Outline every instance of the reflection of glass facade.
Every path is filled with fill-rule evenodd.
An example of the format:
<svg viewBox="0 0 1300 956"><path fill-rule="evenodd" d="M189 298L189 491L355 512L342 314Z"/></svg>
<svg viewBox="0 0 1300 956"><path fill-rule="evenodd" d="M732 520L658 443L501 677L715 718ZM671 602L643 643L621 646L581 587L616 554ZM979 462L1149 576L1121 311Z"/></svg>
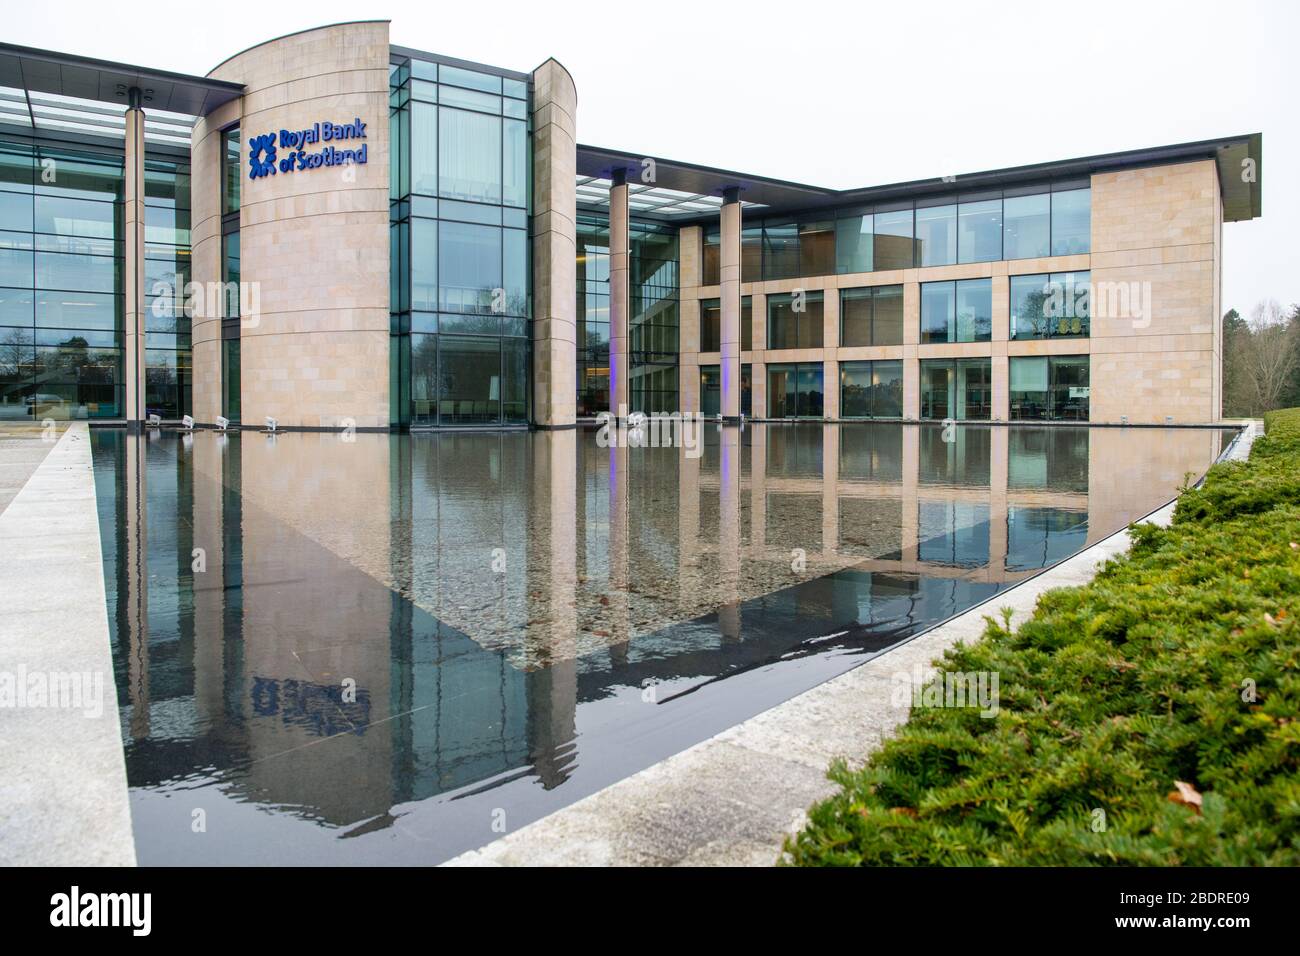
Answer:
<svg viewBox="0 0 1300 956"><path fill-rule="evenodd" d="M44 418L118 418L123 414L123 162L121 150L69 149L14 139L0 144L0 418L38 421ZM159 197L158 215L159 228L165 230L166 198ZM167 355L149 357L165 366Z"/></svg>
<svg viewBox="0 0 1300 956"><path fill-rule="evenodd" d="M485 67L468 69L432 58L396 57L390 67L391 201L391 260L390 421L394 426L504 424L524 424L528 421L529 397L531 289L528 238L530 166L529 91L527 76Z"/></svg>

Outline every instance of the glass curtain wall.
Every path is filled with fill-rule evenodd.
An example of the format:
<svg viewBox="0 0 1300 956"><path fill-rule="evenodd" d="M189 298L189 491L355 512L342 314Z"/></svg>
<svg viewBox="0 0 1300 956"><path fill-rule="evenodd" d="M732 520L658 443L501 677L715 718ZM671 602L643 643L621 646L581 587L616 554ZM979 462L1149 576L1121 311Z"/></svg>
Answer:
<svg viewBox="0 0 1300 956"><path fill-rule="evenodd" d="M606 217L581 214L578 218L576 230L577 252L577 329L577 416L592 417L610 409L609 358L610 329L609 320L609 252L608 221Z"/></svg>
<svg viewBox="0 0 1300 956"><path fill-rule="evenodd" d="M721 348L721 315L719 299L705 299L700 301L700 339L699 352L719 352ZM752 335L753 325L751 296L742 296L741 305L741 351L748 351L752 349Z"/></svg>
<svg viewBox="0 0 1300 956"><path fill-rule="evenodd" d="M841 322L841 347L853 347L899 345L903 344L903 288L900 284L863 288L842 290L840 310Z"/></svg>
<svg viewBox="0 0 1300 956"><path fill-rule="evenodd" d="M992 280L987 278L921 284L921 323L920 340L923 344L954 342L983 342L991 340L992 311Z"/></svg>
<svg viewBox="0 0 1300 956"><path fill-rule="evenodd" d="M677 228L633 219L629 224L629 399L631 411L671 413L678 410L679 300L679 253Z"/></svg>
<svg viewBox="0 0 1300 956"><path fill-rule="evenodd" d="M145 166L145 315L146 414L157 414L165 420L176 420L191 412L192 385L191 316L185 309L185 291L191 279L190 186L190 165L175 158L147 154Z"/></svg>
<svg viewBox="0 0 1300 956"><path fill-rule="evenodd" d="M529 413L531 284L529 271L528 218L531 155L527 81L522 77L414 57L390 65L392 315L390 333L390 420L395 427L525 424Z"/></svg>
<svg viewBox="0 0 1300 956"><path fill-rule="evenodd" d="M742 281L753 281L856 273L1086 253L1090 251L1091 199L1089 182L1080 180L976 193L951 194L867 207L845 207L814 219L748 220L742 230ZM702 257L702 285L717 285L720 279L720 230L715 224L704 229Z"/></svg>
<svg viewBox="0 0 1300 956"><path fill-rule="evenodd" d="M220 362L221 366L221 415L233 423L241 422L242 401L240 298L239 285L241 280L240 259L240 205L242 173L240 128L234 127L222 132L222 160L221 279L223 283Z"/></svg>
<svg viewBox="0 0 1300 956"><path fill-rule="evenodd" d="M38 421L47 418L116 418L124 416L123 371L123 159L121 150L74 149L18 138L0 141L0 419Z"/></svg>

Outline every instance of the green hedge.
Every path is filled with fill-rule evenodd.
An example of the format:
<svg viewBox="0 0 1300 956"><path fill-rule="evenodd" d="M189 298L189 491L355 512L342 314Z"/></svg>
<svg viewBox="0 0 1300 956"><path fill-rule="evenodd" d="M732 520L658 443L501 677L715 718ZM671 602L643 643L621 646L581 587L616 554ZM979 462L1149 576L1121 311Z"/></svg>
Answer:
<svg viewBox="0 0 1300 956"><path fill-rule="evenodd" d="M1181 496L1171 527L1137 526L1129 555L1110 562L1088 586L1047 592L1031 619L1012 632L992 619L980 641L948 652L941 670L998 672L1001 712L991 720L972 709L916 708L902 730L858 772L836 764L829 773L842 792L811 809L809 826L786 844L784 860L799 865L1066 865L1099 864L1212 865L1300 864L1300 529L1300 408L1271 413L1249 461L1215 465L1202 486ZM1203 802L1171 799L1178 782L1191 785Z"/></svg>

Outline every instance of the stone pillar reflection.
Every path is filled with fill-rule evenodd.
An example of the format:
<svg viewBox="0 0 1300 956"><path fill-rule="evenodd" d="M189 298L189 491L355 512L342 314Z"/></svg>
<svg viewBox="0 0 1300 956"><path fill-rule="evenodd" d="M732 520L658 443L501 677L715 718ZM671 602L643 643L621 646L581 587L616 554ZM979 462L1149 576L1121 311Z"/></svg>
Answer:
<svg viewBox="0 0 1300 956"><path fill-rule="evenodd" d="M630 640L629 586L630 582L629 478L630 450L621 439L616 445L605 450L608 457L609 520L608 547L609 589L607 594L611 644L621 644Z"/></svg>
<svg viewBox="0 0 1300 956"><path fill-rule="evenodd" d="M1003 580L1008 546L1008 502L1009 446L1010 431L1008 427L992 426L990 437L990 496L989 519L989 580L998 581Z"/></svg>
<svg viewBox="0 0 1300 956"><path fill-rule="evenodd" d="M550 789L566 779L576 754L577 642L577 503L578 433L568 429L533 435L533 474L542 494L536 500L546 508L546 522L538 526L541 566L547 568L541 607L529 617L544 617L550 625L528 628L529 658L550 660L544 671L531 673L527 683L529 704L528 729L530 759L544 787Z"/></svg>
<svg viewBox="0 0 1300 956"><path fill-rule="evenodd" d="M841 430L839 425L823 425L822 472L822 550L825 555L830 556L838 553L839 537L839 454Z"/></svg>
<svg viewBox="0 0 1300 956"><path fill-rule="evenodd" d="M720 431L719 496L719 624L724 639L733 640L740 638L740 610L739 605L741 554L740 500L741 488L741 428L723 427Z"/></svg>
<svg viewBox="0 0 1300 956"><path fill-rule="evenodd" d="M127 433L123 437L125 455L122 490L122 520L121 580L118 598L126 619L127 669L127 698L131 705L130 735L136 739L148 737L150 725L150 676L148 602L147 437L138 433Z"/></svg>
<svg viewBox="0 0 1300 956"><path fill-rule="evenodd" d="M904 565L917 562L919 553L919 465L920 425L903 425L902 430L901 493L902 499L902 514L901 554Z"/></svg>
<svg viewBox="0 0 1300 956"><path fill-rule="evenodd" d="M209 726L219 726L224 718L224 625L225 603L223 454L221 445L226 439L207 432L201 432L191 437L189 447L182 452L189 457L193 472L192 495L193 547L202 550L203 570L193 572L194 680L195 706L201 720Z"/></svg>

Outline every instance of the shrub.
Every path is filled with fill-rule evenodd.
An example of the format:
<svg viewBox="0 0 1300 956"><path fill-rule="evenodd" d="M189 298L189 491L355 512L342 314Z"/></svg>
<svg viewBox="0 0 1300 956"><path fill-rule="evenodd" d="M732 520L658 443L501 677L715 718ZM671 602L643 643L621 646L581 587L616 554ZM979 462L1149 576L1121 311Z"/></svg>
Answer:
<svg viewBox="0 0 1300 956"><path fill-rule="evenodd" d="M898 734L856 772L836 763L829 773L842 791L811 809L809 827L786 843L786 861L799 865L1068 865L1101 864L1214 865L1300 864L1300 521L1300 408L1270 414L1248 462L1212 466L1202 486L1181 496L1171 527L1137 526L1129 554L1108 563L1089 585L1045 593L1032 617L1014 631L990 619L980 641L948 651L940 670L999 672L1001 699L997 718L983 718L973 709L917 708Z"/></svg>

